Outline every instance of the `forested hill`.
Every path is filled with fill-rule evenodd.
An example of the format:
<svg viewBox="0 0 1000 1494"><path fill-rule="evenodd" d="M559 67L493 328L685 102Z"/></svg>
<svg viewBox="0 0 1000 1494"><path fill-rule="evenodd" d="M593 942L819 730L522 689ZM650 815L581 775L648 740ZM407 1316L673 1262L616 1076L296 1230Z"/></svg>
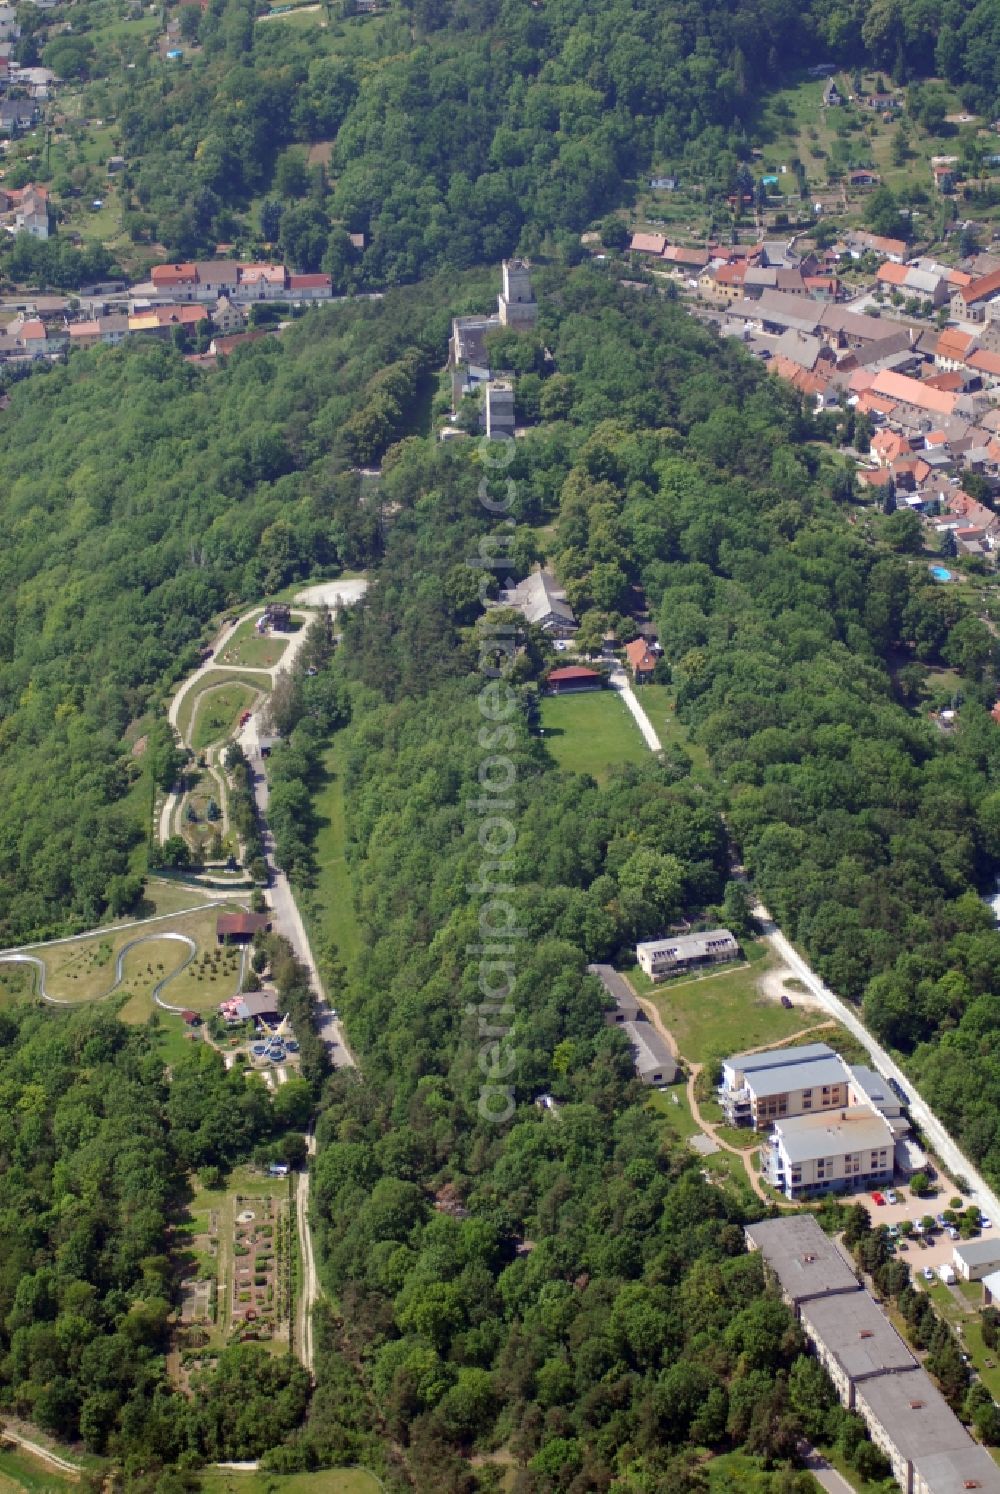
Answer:
<svg viewBox="0 0 1000 1494"><path fill-rule="evenodd" d="M155 774L173 775L173 764L160 717L146 718L150 700L194 665L204 625L233 601L258 598L320 568L366 564L377 552L377 513L359 502L359 479L348 470L352 462L377 460L389 441L407 430L417 388L447 340L444 289L427 284L399 316L364 306L302 321L284 336L243 352L211 379L197 373L172 349L143 342L73 357L68 365L18 384L0 418L1 519L5 542L0 551L0 763L0 946L96 922L108 907L119 913L136 897ZM146 737L146 754L133 757L130 748Z"/></svg>
<svg viewBox="0 0 1000 1494"><path fill-rule="evenodd" d="M788 70L828 50L828 31L843 52L838 21L814 22L810 7L783 1L625 0L596 6L589 0L417 0L380 18L375 43L353 33L336 42L316 29L253 25L253 0L211 0L204 17L190 19L201 50L169 77L138 53L126 83L113 71L106 85L130 161L137 160L136 209L126 221L140 239L155 236L179 257L208 249L235 231L231 213L267 196L260 218L263 239L276 240L297 269L330 271L339 285L396 283L436 268L494 261L517 246L529 249L553 233L577 234L595 215L622 202L625 182L657 159L678 159L691 147L702 175L723 185L749 150L746 129L764 91ZM328 168L307 173L303 145L332 141ZM365 233L369 244L362 258L352 249L347 233Z"/></svg>

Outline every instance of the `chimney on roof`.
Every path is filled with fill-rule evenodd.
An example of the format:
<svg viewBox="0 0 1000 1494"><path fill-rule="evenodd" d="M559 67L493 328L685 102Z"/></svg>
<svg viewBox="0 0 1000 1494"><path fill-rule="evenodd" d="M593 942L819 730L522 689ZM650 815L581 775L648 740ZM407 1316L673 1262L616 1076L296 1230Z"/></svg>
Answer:
<svg viewBox="0 0 1000 1494"><path fill-rule="evenodd" d="M915 1410L924 1408L925 1403L921 1400L910 1400L909 1404L910 1408Z"/></svg>

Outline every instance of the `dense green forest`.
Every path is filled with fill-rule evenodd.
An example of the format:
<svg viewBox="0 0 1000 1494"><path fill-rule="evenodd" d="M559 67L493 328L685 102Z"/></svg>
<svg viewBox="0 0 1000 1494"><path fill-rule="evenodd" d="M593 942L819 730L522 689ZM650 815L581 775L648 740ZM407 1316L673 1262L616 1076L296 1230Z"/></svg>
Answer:
<svg viewBox="0 0 1000 1494"><path fill-rule="evenodd" d="M169 1082L148 1032L123 1025L109 1012L60 1013L30 1005L0 1016L0 1165L3 1182L0 1239L0 1405L63 1440L80 1438L90 1451L131 1461L135 1474L186 1458L195 1465L206 1459L257 1457L283 1440L305 1418L309 1378L295 1363L276 1360L262 1345L234 1345L199 1382L197 1398L190 1401L173 1390L166 1373L176 1269L168 1253L168 1228L184 1201L189 1168L230 1165L282 1130L263 1080L225 1070L221 1056L205 1046L175 1065Z"/></svg>
<svg viewBox="0 0 1000 1494"><path fill-rule="evenodd" d="M314 572L367 564L380 545L378 509L359 500L359 478L348 469L361 449L369 461L406 428L401 399L412 401L425 362L446 340L445 287L428 286L407 304L405 321L365 306L307 316L277 339L237 354L211 379L194 371L170 348L144 342L74 357L68 365L18 383L0 420L5 544L0 555L0 793L6 809L0 834L0 946L95 923L107 909L123 912L137 895L154 779L173 780L174 756L161 719L147 714L167 684L193 668L205 624L229 604L266 595ZM403 361L407 371L393 382L390 371ZM129 750L145 737L145 756Z"/></svg>
<svg viewBox="0 0 1000 1494"><path fill-rule="evenodd" d="M996 114L996 19L991 5L938 7L919 1L877 0L866 6L835 0L722 4L676 0L622 0L595 7L586 0L406 0L378 18L357 18L324 26L256 25L254 0L211 0L205 11L181 10L184 64L170 68L133 38L88 38L86 17L74 16L74 37L52 40L48 60L67 76L90 77L89 112L115 117L129 168L125 229L137 244L158 241L177 257L213 250L219 239L247 241L247 213L259 248L274 243L297 269L329 271L339 289L397 283L446 265L461 268L554 240L573 253L580 230L623 200L650 164L669 162L716 193L730 190L769 89L817 60L889 68L897 80L939 73L959 86L969 109ZM306 147L330 144L329 159L310 165ZM352 247L350 233L366 235L364 251Z"/></svg>

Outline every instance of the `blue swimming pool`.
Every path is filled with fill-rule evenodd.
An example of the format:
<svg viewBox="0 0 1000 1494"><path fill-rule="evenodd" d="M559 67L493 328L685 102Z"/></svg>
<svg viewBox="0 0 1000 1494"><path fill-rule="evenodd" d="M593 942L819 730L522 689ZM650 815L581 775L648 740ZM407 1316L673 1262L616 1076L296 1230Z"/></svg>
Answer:
<svg viewBox="0 0 1000 1494"><path fill-rule="evenodd" d="M931 574L935 580L942 582L947 582L952 579L952 575L951 571L944 567L939 565L935 565L930 568Z"/></svg>

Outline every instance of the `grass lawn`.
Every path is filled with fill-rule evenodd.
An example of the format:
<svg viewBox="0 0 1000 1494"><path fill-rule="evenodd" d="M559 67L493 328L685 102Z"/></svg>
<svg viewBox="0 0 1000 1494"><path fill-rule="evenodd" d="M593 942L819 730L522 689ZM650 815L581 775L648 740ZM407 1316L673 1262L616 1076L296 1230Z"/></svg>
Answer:
<svg viewBox="0 0 1000 1494"><path fill-rule="evenodd" d="M190 741L191 748L197 753L231 735L237 727L240 715L245 711L252 709L259 693L240 681L231 681L200 691L195 708Z"/></svg>
<svg viewBox="0 0 1000 1494"><path fill-rule="evenodd" d="M208 670L198 684L185 694L178 713L178 727L184 741L190 742L193 718L200 705L202 696L206 691L212 691L218 686L244 685L249 691L262 693L270 688L270 677L262 672L255 676L251 674L236 674L219 670Z"/></svg>
<svg viewBox="0 0 1000 1494"><path fill-rule="evenodd" d="M758 992L759 978L777 963L765 944L748 944L749 963L730 970L720 970L713 974L648 991L636 977L642 972L629 971L629 977L655 1004L667 1028L673 1033L682 1056L696 1062L767 1044L779 1044L798 1031L824 1021L823 1013L812 1013L799 1008L787 1009Z"/></svg>
<svg viewBox="0 0 1000 1494"><path fill-rule="evenodd" d="M648 757L648 750L630 712L615 691L603 690L587 693L544 697L541 704L541 718L545 745L556 766L563 771L589 774L599 783L606 783L611 769L619 764L642 762Z"/></svg>
<svg viewBox="0 0 1000 1494"><path fill-rule="evenodd" d="M147 882L144 894L144 902L148 907L149 915L163 915L184 911L206 903L210 900L205 890L193 884L187 884L169 879L152 876Z"/></svg>
<svg viewBox="0 0 1000 1494"><path fill-rule="evenodd" d="M75 1481L16 1447L0 1448L0 1494L47 1494L51 1491L63 1491L75 1487Z"/></svg>
<svg viewBox="0 0 1000 1494"><path fill-rule="evenodd" d="M157 941L142 945L126 957L122 993L148 992L157 979L174 967L175 950L184 950L178 942L159 938L168 930L183 933L194 939L200 950L215 951L215 922L219 912L236 910L237 904L220 903L157 923L110 928L63 943L39 946L33 951L46 965L46 986L49 995L76 1003L98 999L109 993L115 981L116 956L129 941L149 935ZM164 991L164 999L174 1004L194 1007L199 984L195 972L200 963ZM217 983L211 989L220 989L215 1001L232 992L219 988Z"/></svg>
<svg viewBox="0 0 1000 1494"><path fill-rule="evenodd" d="M235 1473L225 1470L206 1468L198 1471L199 1484L206 1494L375 1494L384 1487L375 1476L357 1468L333 1469L312 1473L302 1473L283 1476L253 1473Z"/></svg>
<svg viewBox="0 0 1000 1494"><path fill-rule="evenodd" d="M163 994L163 999L174 1005L183 1007L204 1014L210 1012L222 1001L235 994L238 988L242 963L240 950L235 946L218 947L215 942L213 918L210 940L198 939L199 953L176 980L169 985Z"/></svg>
<svg viewBox="0 0 1000 1494"><path fill-rule="evenodd" d="M0 1008L12 1005L24 1000L34 998L36 973L33 967L13 964L0 963Z"/></svg>
<svg viewBox="0 0 1000 1494"><path fill-rule="evenodd" d="M360 934L354 914L351 878L345 856L346 832L343 786L336 734L323 757L323 782L314 799L314 808L320 824L315 844L317 872L316 887L302 898L302 905L311 936L316 935L320 944L333 942L344 965L350 965L360 951Z"/></svg>
<svg viewBox="0 0 1000 1494"><path fill-rule="evenodd" d="M694 777L706 780L711 774L707 750L691 740L687 729L677 718L675 712L675 693L673 687L651 684L642 686L637 692L637 697L645 710L664 748L677 745L691 758Z"/></svg>
<svg viewBox="0 0 1000 1494"><path fill-rule="evenodd" d="M152 998L153 988L166 977L174 974L184 963L190 952L186 946L177 941L163 939L158 941L145 943L129 952L124 961L122 988L130 994L119 1014L123 1020L132 1024L140 1024L146 1021L154 1009ZM164 1000L170 1000L169 989L164 992Z"/></svg>
<svg viewBox="0 0 1000 1494"><path fill-rule="evenodd" d="M649 1097L646 1108L654 1112L661 1124L661 1131L664 1142L685 1141L698 1134L700 1129L694 1119L688 1102L686 1090L683 1084L679 1083L664 1091L655 1090Z"/></svg>
<svg viewBox="0 0 1000 1494"><path fill-rule="evenodd" d="M773 1475L766 1471L761 1459L741 1453L728 1453L714 1457L705 1465L708 1476L710 1494L727 1494L738 1488L742 1494L761 1494L772 1487ZM810 1478L807 1487L820 1491L820 1486L809 1475L801 1474L799 1478Z"/></svg>
<svg viewBox="0 0 1000 1494"><path fill-rule="evenodd" d="M255 668L274 668L279 664L288 646L289 633L260 635L257 631L255 620L249 619L238 627L223 651L217 657L219 663ZM296 632L302 623L296 622L291 630Z"/></svg>

